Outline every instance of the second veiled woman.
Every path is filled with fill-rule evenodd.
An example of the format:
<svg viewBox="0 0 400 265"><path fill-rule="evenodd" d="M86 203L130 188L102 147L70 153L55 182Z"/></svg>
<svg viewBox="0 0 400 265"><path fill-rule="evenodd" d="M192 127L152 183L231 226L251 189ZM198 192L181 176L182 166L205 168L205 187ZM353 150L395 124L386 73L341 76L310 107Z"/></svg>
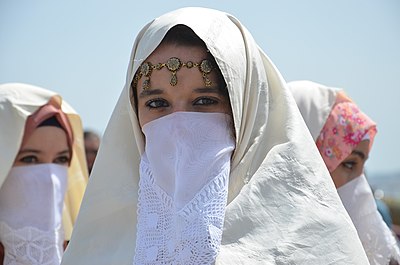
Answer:
<svg viewBox="0 0 400 265"><path fill-rule="evenodd" d="M307 125L326 164L342 201L356 228L370 263L375 265L398 264L400 260L400 252L394 236L383 220L379 213L370 187L364 174L364 165L368 157L377 131L375 122L363 112L359 108L346 94L343 90L325 86L311 81L295 81L288 84L291 90Z"/></svg>

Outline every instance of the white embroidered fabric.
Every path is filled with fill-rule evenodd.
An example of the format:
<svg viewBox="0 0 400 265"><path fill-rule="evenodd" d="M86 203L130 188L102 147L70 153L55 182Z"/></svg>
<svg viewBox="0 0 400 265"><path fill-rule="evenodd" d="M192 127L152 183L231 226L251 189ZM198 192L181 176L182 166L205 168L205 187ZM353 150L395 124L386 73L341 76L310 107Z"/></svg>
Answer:
<svg viewBox="0 0 400 265"><path fill-rule="evenodd" d="M230 158L234 147L228 115L219 113L196 113L180 112L169 115L146 124L143 128L146 138L146 148L141 160L140 171L137 237L134 264L210 264L214 263L220 247L227 195L230 166Z"/></svg>
<svg viewBox="0 0 400 265"><path fill-rule="evenodd" d="M4 258L4 264L11 265L59 265L62 257L64 236L62 226L62 213L64 196L67 185L67 167L53 164L40 164L31 166L20 166L12 168L0 190L0 241L4 246L5 257Z"/></svg>
<svg viewBox="0 0 400 265"><path fill-rule="evenodd" d="M364 175L359 176L361 177L356 178L339 188L338 189L338 193L346 209L354 224L367 256L371 265L383 265L388 264L391 258L399 262L400 262L400 252L395 238L390 230L384 222L382 217L379 213L370 187Z"/></svg>
<svg viewBox="0 0 400 265"><path fill-rule="evenodd" d="M61 228L59 231L43 231L33 227L25 227L18 229L13 229L4 222L0 222L0 227L1 241L5 248L4 265L56 265L60 264L63 251L63 233Z"/></svg>

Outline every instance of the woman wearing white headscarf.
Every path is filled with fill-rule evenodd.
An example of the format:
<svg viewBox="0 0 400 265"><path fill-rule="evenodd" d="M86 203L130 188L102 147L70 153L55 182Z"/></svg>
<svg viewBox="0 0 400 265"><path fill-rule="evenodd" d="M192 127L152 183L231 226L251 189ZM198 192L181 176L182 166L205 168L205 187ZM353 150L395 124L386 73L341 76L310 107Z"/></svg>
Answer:
<svg viewBox="0 0 400 265"><path fill-rule="evenodd" d="M400 261L400 254L395 238L378 211L373 194L363 172L365 163L368 157L376 132L376 124L368 116L363 113L351 99L346 96L343 90L329 87L309 81L295 81L288 84L293 94L297 104L312 135L336 186L339 195L356 228L370 263L375 264L396 264Z"/></svg>
<svg viewBox="0 0 400 265"><path fill-rule="evenodd" d="M63 264L234 264L368 264L367 260L354 228L337 195L331 180L283 79L273 64L257 45L250 34L237 19L226 13L202 8L184 8L166 14L147 24L136 38L129 64L126 83L106 130L85 196L71 242L63 258ZM202 48L176 43L163 43L165 38L180 25L191 30L204 42ZM206 98L187 100L195 93L208 93ZM185 85L198 84L188 95ZM189 109L177 107L183 101ZM228 91L226 95L216 90Z"/></svg>
<svg viewBox="0 0 400 265"><path fill-rule="evenodd" d="M4 264L44 264L53 265L60 264L65 242L69 241L72 231L72 227L75 221L83 195L87 180L87 173L83 145L83 135L80 117L61 97L54 92L30 85L13 83L0 85L0 149L2 153L0 161L0 242L4 248Z"/></svg>

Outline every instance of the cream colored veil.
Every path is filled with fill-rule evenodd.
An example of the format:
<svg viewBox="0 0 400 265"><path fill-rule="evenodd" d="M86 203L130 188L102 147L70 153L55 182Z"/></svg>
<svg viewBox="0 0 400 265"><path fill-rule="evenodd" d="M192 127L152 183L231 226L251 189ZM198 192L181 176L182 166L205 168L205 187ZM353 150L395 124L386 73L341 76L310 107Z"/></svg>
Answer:
<svg viewBox="0 0 400 265"><path fill-rule="evenodd" d="M291 92L306 123L315 142L320 134L321 131L331 111L336 100L337 93L343 89L328 87L321 84L310 81L304 80L299 81L293 81L288 83L288 86Z"/></svg>
<svg viewBox="0 0 400 265"><path fill-rule="evenodd" d="M215 264L368 264L355 230L336 193L335 187L281 75L269 59L259 48L248 31L231 15L214 10L202 8L184 8L165 14L146 25L138 35L134 44L128 70L126 83L107 127L88 186L71 242L64 256L62 264L132 264L135 250L139 168L140 156L144 149L144 143L135 112L130 103L132 78L139 66L159 44L169 29L178 24L187 25L204 41L220 67L228 87L233 113L236 137L236 149L233 157L221 252Z"/></svg>
<svg viewBox="0 0 400 265"><path fill-rule="evenodd" d="M2 153L0 160L0 188L5 180L19 150L22 140L24 132L26 119L40 108L51 100L67 115L72 128L74 139L71 164L68 170L68 186L64 201L63 224L66 240L70 239L73 225L77 216L87 182L88 176L83 141L83 133L81 119L74 109L58 95L54 92L38 87L26 84L14 83L0 84L0 149Z"/></svg>

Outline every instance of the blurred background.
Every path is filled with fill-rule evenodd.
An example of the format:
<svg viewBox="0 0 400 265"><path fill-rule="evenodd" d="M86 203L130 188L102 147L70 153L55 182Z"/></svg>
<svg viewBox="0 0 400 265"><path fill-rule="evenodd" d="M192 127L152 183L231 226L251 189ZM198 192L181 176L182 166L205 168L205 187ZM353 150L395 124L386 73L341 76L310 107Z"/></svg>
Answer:
<svg viewBox="0 0 400 265"><path fill-rule="evenodd" d="M390 206L395 224L400 224L400 157L397 152L400 148L399 134L400 130L400 47L400 0L347 0L325 1L316 0L300 1L279 0L249 1L161 0L140 1L124 0L84 0L55 1L51 0L0 0L0 83L21 82L37 85L60 93L81 115L85 128L103 133L125 81L125 76L132 45L139 30L154 18L166 12L185 6L198 6L209 7L229 12L238 18L251 32L261 48L269 55L287 81L308 79L328 86L344 88L347 93L378 125L378 132L366 169L371 185Z"/></svg>

